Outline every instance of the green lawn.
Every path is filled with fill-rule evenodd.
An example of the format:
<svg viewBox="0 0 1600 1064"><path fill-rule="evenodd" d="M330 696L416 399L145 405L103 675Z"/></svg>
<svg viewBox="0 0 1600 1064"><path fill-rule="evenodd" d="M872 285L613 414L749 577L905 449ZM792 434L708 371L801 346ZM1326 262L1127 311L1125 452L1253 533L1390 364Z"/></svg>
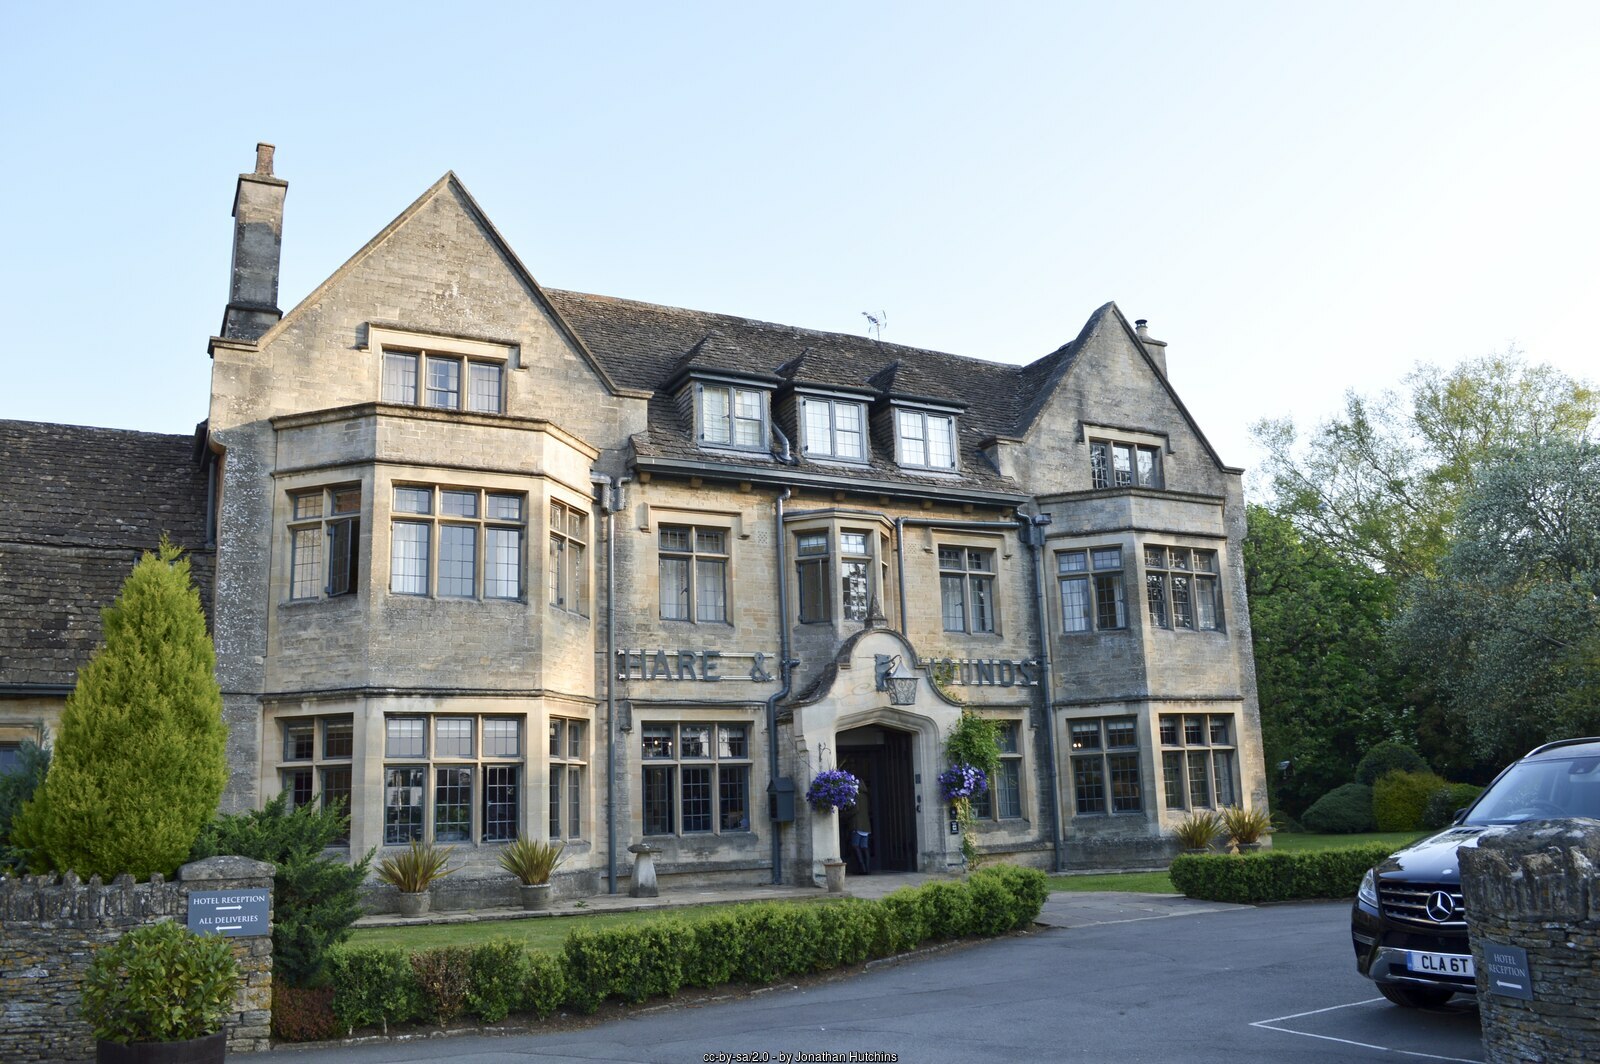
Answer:
<svg viewBox="0 0 1600 1064"><path fill-rule="evenodd" d="M1332 835L1327 834L1275 832L1272 836L1272 849L1292 852L1346 848L1373 843L1383 844L1397 850L1433 832L1415 832L1367 833Z"/></svg>
<svg viewBox="0 0 1600 1064"><path fill-rule="evenodd" d="M1124 873L1097 875L1050 876L1050 890L1055 891L1075 892L1106 891L1173 894L1177 893L1165 871L1158 872Z"/></svg>
<svg viewBox="0 0 1600 1064"><path fill-rule="evenodd" d="M700 920L734 907L734 902L628 912L446 924L431 924L356 929L350 943L359 946L397 946L408 950L425 949L440 946L469 946L496 940L509 940L521 943L531 950L555 954L560 952L568 935L578 928L594 930L635 924L670 916L690 921ZM827 904L827 899L800 899L792 904Z"/></svg>

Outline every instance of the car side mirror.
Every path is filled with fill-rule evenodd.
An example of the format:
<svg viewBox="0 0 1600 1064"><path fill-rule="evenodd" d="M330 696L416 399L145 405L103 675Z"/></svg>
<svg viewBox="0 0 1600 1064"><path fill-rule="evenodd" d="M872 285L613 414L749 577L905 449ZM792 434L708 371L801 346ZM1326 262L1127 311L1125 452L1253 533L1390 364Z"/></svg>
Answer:
<svg viewBox="0 0 1600 1064"><path fill-rule="evenodd" d="M1455 812L1451 822L1452 826L1460 825L1464 820L1469 807L1462 807Z"/></svg>

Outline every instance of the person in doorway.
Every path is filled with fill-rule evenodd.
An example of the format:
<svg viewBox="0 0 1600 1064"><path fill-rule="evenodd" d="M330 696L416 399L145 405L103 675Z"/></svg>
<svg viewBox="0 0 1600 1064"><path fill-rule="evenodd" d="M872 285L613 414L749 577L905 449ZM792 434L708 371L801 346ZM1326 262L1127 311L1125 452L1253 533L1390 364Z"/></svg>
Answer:
<svg viewBox="0 0 1600 1064"><path fill-rule="evenodd" d="M864 782L859 788L853 811L850 836L850 847L862 875L870 874L870 836L871 830L868 795Z"/></svg>

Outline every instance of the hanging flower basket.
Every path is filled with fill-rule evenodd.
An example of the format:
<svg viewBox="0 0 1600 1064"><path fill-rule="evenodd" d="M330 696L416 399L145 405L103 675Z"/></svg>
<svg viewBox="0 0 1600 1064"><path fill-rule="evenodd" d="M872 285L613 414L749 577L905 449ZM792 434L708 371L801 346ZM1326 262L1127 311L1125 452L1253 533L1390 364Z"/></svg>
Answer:
<svg viewBox="0 0 1600 1064"><path fill-rule="evenodd" d="M987 793L988 787L987 774L981 769L967 764L958 764L947 769L938 776L938 781L941 798L947 802L973 798Z"/></svg>
<svg viewBox="0 0 1600 1064"><path fill-rule="evenodd" d="M852 774L842 769L832 769L819 772L810 785L804 798L815 811L822 812L853 807L856 802L861 782Z"/></svg>

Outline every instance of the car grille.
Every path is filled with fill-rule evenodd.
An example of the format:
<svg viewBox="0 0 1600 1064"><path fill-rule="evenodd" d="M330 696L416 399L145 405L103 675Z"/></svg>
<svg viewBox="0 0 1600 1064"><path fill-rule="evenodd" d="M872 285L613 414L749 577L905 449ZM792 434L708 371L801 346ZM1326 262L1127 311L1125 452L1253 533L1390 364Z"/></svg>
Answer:
<svg viewBox="0 0 1600 1064"><path fill-rule="evenodd" d="M1467 923L1461 890L1458 884L1425 883L1379 880L1378 889L1381 911L1386 918L1403 923L1430 928L1447 929L1465 929ZM1453 912L1451 918L1441 921L1428 914L1429 900L1438 891L1450 896Z"/></svg>

